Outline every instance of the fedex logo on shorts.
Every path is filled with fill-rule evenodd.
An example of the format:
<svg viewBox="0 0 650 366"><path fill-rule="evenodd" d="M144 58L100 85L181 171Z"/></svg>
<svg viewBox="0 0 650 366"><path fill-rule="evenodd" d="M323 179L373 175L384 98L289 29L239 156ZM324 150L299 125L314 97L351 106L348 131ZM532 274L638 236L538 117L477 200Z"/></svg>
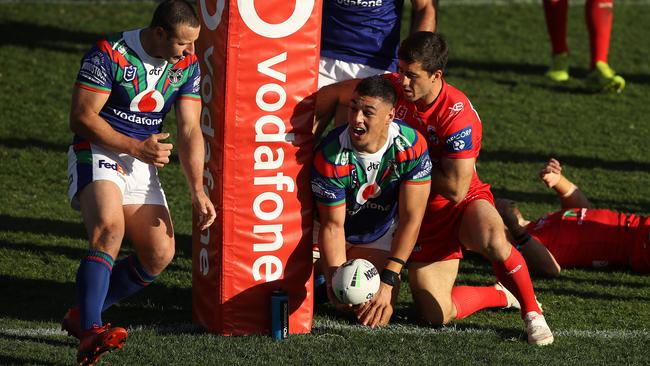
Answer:
<svg viewBox="0 0 650 366"><path fill-rule="evenodd" d="M446 150L449 152L457 152L464 151L472 149L472 127L466 127L447 138L445 142L446 146Z"/></svg>
<svg viewBox="0 0 650 366"><path fill-rule="evenodd" d="M104 168L111 169L116 171L122 175L126 175L123 169L120 164L106 162L105 160L101 159L98 163L98 167L100 168Z"/></svg>

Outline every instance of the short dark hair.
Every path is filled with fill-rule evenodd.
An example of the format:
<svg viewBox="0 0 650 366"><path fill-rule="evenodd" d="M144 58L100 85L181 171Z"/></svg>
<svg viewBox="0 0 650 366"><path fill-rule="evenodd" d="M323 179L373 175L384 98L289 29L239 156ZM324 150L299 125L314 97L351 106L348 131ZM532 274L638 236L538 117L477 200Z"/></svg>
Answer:
<svg viewBox="0 0 650 366"><path fill-rule="evenodd" d="M161 27L168 32L174 32L178 25L184 24L189 26L195 28L200 26L200 22L193 6L185 0L164 0L159 4L155 10L150 24L150 28Z"/></svg>
<svg viewBox="0 0 650 366"><path fill-rule="evenodd" d="M355 91L361 96L377 97L394 106L397 99L396 92L391 82L386 78L381 75L377 75L365 78L360 81L355 88Z"/></svg>
<svg viewBox="0 0 650 366"><path fill-rule="evenodd" d="M398 52L398 58L410 64L416 62L421 63L422 69L432 74L439 70L444 72L448 59L448 44L442 35L438 33L424 31L420 31L412 34L401 42Z"/></svg>

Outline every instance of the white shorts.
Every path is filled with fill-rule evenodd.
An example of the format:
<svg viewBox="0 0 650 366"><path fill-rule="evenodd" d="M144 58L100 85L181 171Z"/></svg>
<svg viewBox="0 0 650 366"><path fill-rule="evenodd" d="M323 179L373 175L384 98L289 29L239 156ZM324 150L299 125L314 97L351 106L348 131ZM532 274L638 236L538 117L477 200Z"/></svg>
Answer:
<svg viewBox="0 0 650 366"><path fill-rule="evenodd" d="M380 74L388 73L389 71L384 70L371 67L363 64L347 62L326 57L321 57L319 64L319 73L318 88L341 81L357 78L363 78Z"/></svg>
<svg viewBox="0 0 650 366"><path fill-rule="evenodd" d="M137 204L150 204L167 206L167 201L159 180L155 166L143 162L127 154L118 154L94 144L82 143L75 145L71 145L68 151L68 177L69 183L68 194L72 208L79 210L80 204L77 194L83 188L90 183L101 180L107 180L116 184L122 193L122 205Z"/></svg>
<svg viewBox="0 0 650 366"><path fill-rule="evenodd" d="M346 241L346 250L347 250L354 246L356 247L363 248L375 249L390 252L392 245L393 238L398 225L397 220L394 220L390 227L384 235L378 239L372 242L360 244L354 244ZM314 219L313 228L313 259L319 259L320 255L318 247L318 238L320 225L318 221Z"/></svg>

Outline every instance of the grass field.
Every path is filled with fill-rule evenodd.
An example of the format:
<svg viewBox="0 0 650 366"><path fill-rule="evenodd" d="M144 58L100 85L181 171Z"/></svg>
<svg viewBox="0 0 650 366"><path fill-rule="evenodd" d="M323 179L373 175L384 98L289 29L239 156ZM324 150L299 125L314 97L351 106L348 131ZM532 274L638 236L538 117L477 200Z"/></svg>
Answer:
<svg viewBox="0 0 650 366"><path fill-rule="evenodd" d="M571 6L569 28L575 79L557 86L542 78L550 55L540 3L521 3L497 6L481 1L442 1L438 24L452 46L447 81L465 91L482 117L484 128L483 150L477 168L483 180L492 184L495 195L519 200L525 214L534 217L555 208L557 203L536 178L537 169L552 155L566 164L566 172L598 206L650 215L650 48L647 42L650 2L617 0L609 61L629 83L622 95L586 94L582 84L588 65L588 46L582 6ZM318 309L312 334L291 336L287 342L275 343L266 336L224 337L208 334L191 324L191 252L189 196L179 164L174 163L160 171L177 231L177 257L155 284L137 296L109 310L104 319L128 327L131 335L124 349L102 358L105 365L308 364L650 364L650 278L625 271L565 270L559 279L534 278L534 284L557 340L548 348L528 347L518 313L509 311L484 311L444 328L417 327L409 313L410 294L404 285L394 325L374 332L333 315L328 307ZM0 364L67 365L73 363L78 343L58 330L60 319L73 300L75 271L87 245L79 214L70 209L67 202L66 151L71 137L67 124L71 88L83 53L100 35L148 24L152 3L93 4L66 2L40 3L0 2L0 147ZM493 282L489 263L473 257L462 262L458 283L479 285ZM167 121L165 130L174 133L174 121Z"/></svg>

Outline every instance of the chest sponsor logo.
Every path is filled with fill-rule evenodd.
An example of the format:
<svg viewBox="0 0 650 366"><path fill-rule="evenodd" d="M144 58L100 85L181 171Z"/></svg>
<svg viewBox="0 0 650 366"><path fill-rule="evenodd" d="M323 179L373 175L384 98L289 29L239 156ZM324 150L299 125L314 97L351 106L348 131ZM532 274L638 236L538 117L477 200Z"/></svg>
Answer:
<svg viewBox="0 0 650 366"><path fill-rule="evenodd" d="M131 112L160 112L163 108L165 103L163 95L159 91L155 90L145 90L134 97L131 102L130 107Z"/></svg>
<svg viewBox="0 0 650 366"><path fill-rule="evenodd" d="M366 168L366 171L370 172L370 171L379 169L379 162L369 162L369 164Z"/></svg>
<svg viewBox="0 0 650 366"><path fill-rule="evenodd" d="M335 0L337 4L350 7L366 7L364 8L381 7L383 4L383 0Z"/></svg>
<svg viewBox="0 0 650 366"><path fill-rule="evenodd" d="M112 108L113 113L115 115L123 120L142 125L153 126L162 124L162 118L150 118L145 116L139 115L132 113L128 113Z"/></svg>
<svg viewBox="0 0 650 366"><path fill-rule="evenodd" d="M170 69L168 73L168 78L171 84L177 84L181 81L182 77L183 71L182 69Z"/></svg>
<svg viewBox="0 0 650 366"><path fill-rule="evenodd" d="M151 75L159 76L161 74L162 70L162 68L156 68L149 70L148 74Z"/></svg>
<svg viewBox="0 0 650 366"><path fill-rule="evenodd" d="M133 81L135 78L137 74L137 67L132 65L129 65L124 67L124 80L128 82Z"/></svg>

